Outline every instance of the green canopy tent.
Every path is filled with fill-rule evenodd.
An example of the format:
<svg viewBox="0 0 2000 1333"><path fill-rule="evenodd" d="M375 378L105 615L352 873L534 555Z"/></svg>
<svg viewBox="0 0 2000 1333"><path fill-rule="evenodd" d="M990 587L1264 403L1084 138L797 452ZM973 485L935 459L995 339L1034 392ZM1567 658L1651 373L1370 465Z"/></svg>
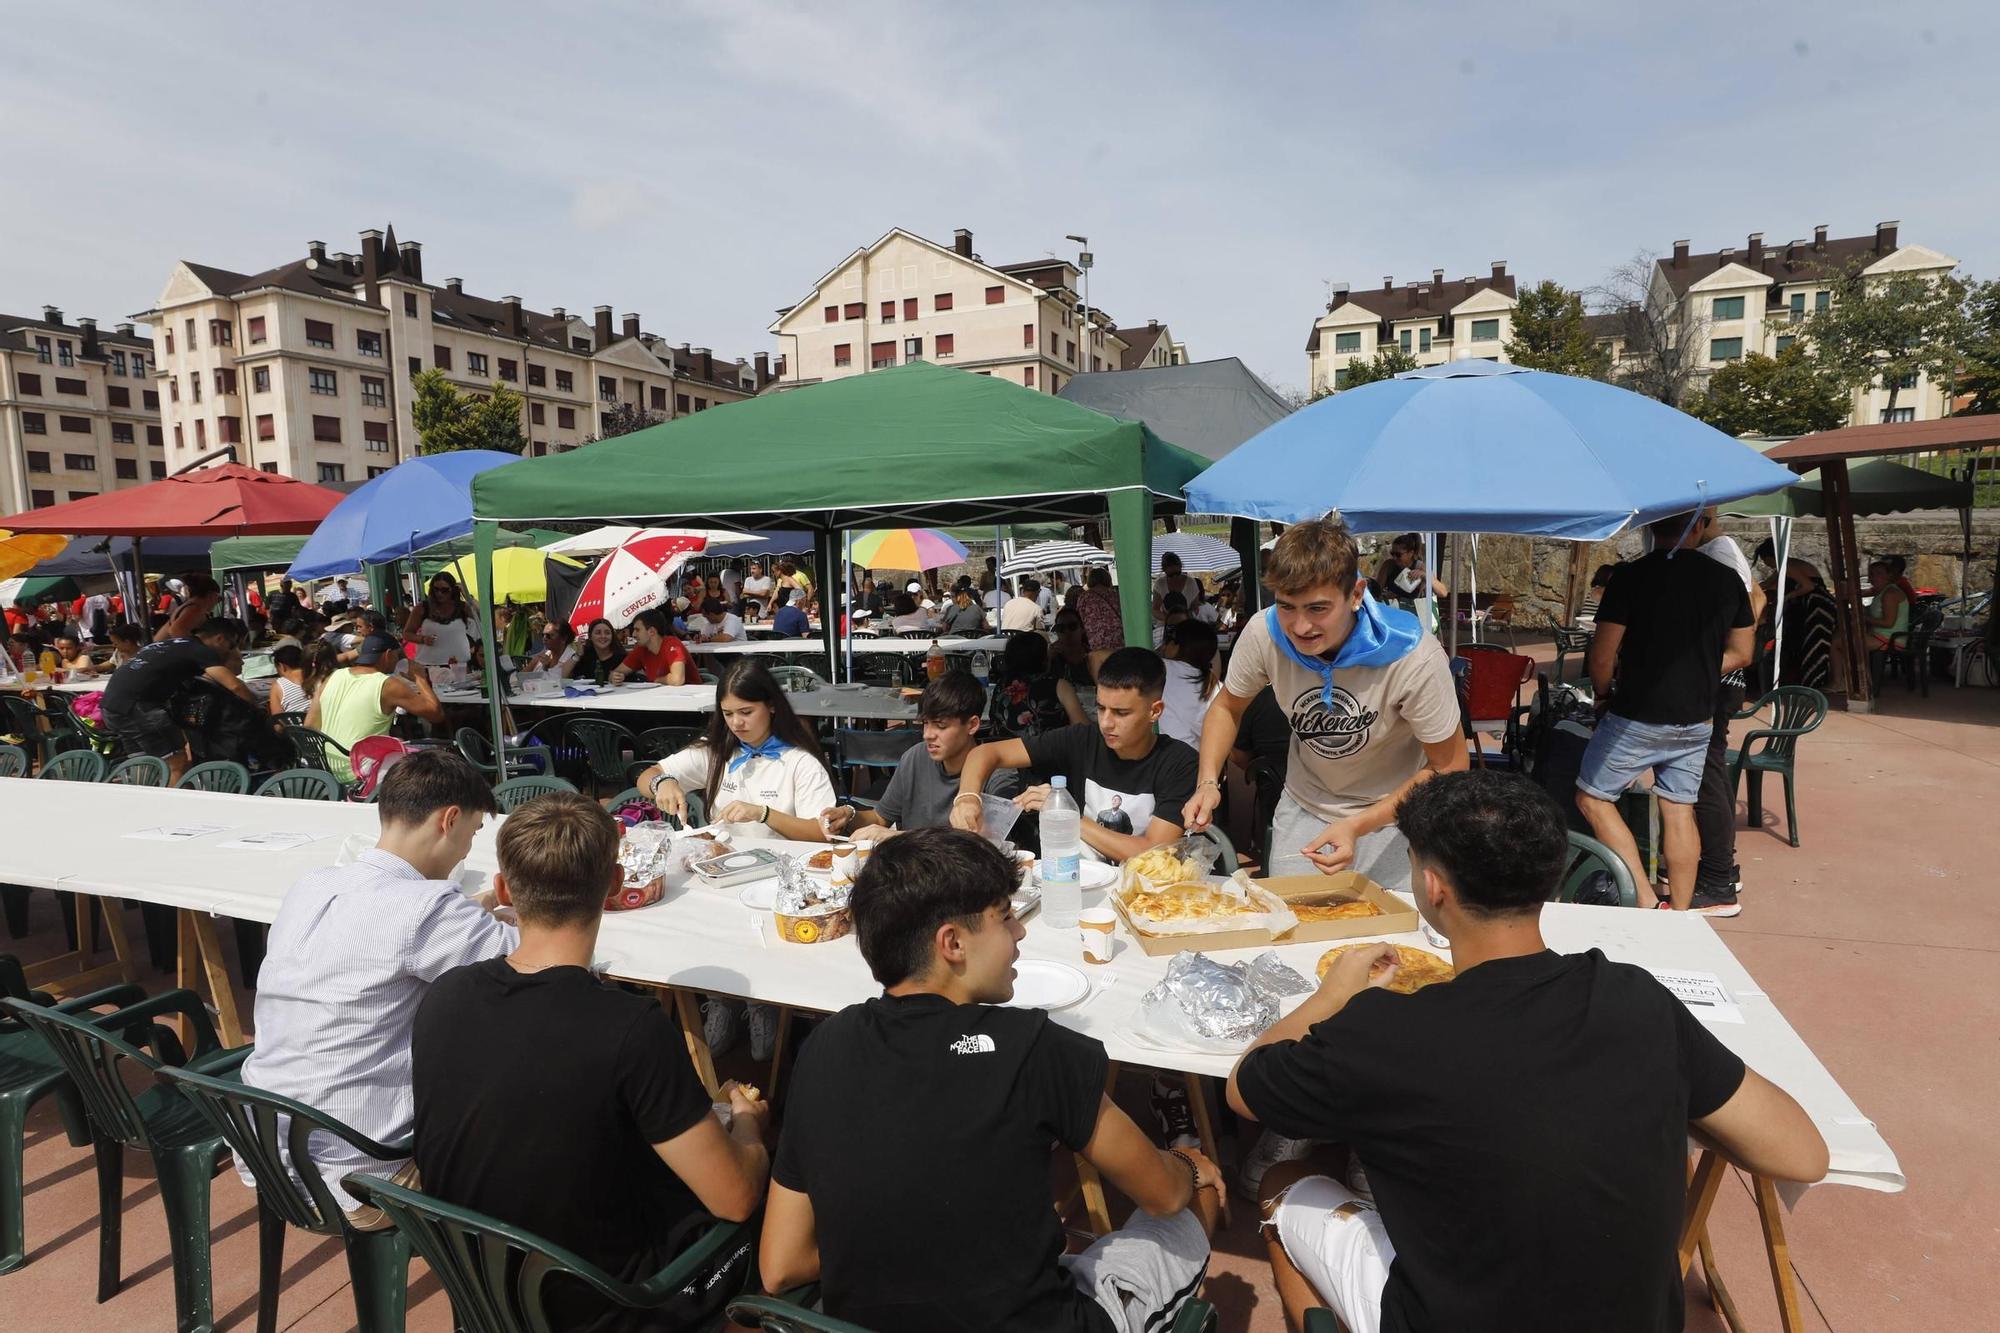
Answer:
<svg viewBox="0 0 2000 1333"><path fill-rule="evenodd" d="M1141 423L1119 420L989 376L920 363L780 392L595 443L588 448L501 466L473 479L478 558L488 559L497 521L586 519L677 526L730 526L748 530L808 528L816 533L815 576L824 588L839 586L836 534L847 529L1108 520L1117 551L1126 634L1132 642L1150 642L1150 528L1154 512L1182 513L1181 486L1204 470L1208 461L1159 439ZM825 617L828 656L834 654L839 618Z"/></svg>
<svg viewBox="0 0 2000 1333"><path fill-rule="evenodd" d="M218 540L209 550L212 572L219 582L227 582L230 576L288 570L308 538L304 535L231 537ZM470 546L463 537L433 546L421 566L421 577L426 578L449 565ZM514 530L502 528L495 543L501 547L538 545L565 535L545 529ZM385 593L381 577L382 566L367 568L371 595L379 606Z"/></svg>
<svg viewBox="0 0 2000 1333"><path fill-rule="evenodd" d="M1972 486L1965 480L1935 474L1879 458L1850 464L1848 474L1855 517L1931 509L1965 510L1971 506ZM1821 517L1826 514L1826 497L1820 469L1805 472L1797 483L1773 493L1732 502L1722 507L1725 513L1746 516Z"/></svg>

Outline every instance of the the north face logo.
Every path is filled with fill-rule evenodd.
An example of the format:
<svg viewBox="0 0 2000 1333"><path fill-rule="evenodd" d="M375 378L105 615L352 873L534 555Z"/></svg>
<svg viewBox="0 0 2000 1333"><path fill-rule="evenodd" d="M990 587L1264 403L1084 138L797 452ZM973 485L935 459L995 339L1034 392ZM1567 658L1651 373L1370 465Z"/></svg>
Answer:
<svg viewBox="0 0 2000 1333"><path fill-rule="evenodd" d="M994 1053L997 1048L992 1036L984 1034L963 1035L951 1044L949 1048L954 1054Z"/></svg>

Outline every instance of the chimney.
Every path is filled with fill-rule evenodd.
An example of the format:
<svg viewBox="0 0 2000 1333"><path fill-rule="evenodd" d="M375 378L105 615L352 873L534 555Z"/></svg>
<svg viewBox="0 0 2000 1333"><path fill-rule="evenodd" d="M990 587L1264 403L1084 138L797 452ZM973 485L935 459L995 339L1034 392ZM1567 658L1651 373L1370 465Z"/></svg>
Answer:
<svg viewBox="0 0 2000 1333"><path fill-rule="evenodd" d="M1690 242L1685 239L1673 241L1671 267L1676 269L1685 268L1689 255Z"/></svg>
<svg viewBox="0 0 2000 1333"><path fill-rule="evenodd" d="M371 229L361 232L363 268L363 274L371 281L377 280L384 272L383 261L383 232Z"/></svg>
<svg viewBox="0 0 2000 1333"><path fill-rule="evenodd" d="M43 308L43 318L46 323L57 325L63 325L63 313L60 308L45 304Z"/></svg>
<svg viewBox="0 0 2000 1333"><path fill-rule="evenodd" d="M447 291L455 295L461 295L463 288L462 279L457 277L451 277L446 280L445 285Z"/></svg>
<svg viewBox="0 0 2000 1333"><path fill-rule="evenodd" d="M398 256L399 266L403 275L414 281L422 282L421 249L421 242L400 242Z"/></svg>
<svg viewBox="0 0 2000 1333"><path fill-rule="evenodd" d="M1750 233L1748 236L1747 261L1751 267L1761 267L1764 256L1763 233Z"/></svg>
<svg viewBox="0 0 2000 1333"><path fill-rule="evenodd" d="M1441 287L1444 283L1444 275L1445 271L1441 268L1434 268L1433 273L1433 285Z"/></svg>
<svg viewBox="0 0 2000 1333"><path fill-rule="evenodd" d="M1805 242L1795 239L1787 243L1784 254L1785 262L1788 268L1795 263L1798 253Z"/></svg>
<svg viewBox="0 0 2000 1333"><path fill-rule="evenodd" d="M567 317L567 313L565 308L561 306L555 306L551 308L551 317L558 322L566 321Z"/></svg>
<svg viewBox="0 0 2000 1333"><path fill-rule="evenodd" d="M753 360L756 388L761 389L771 381L771 374L769 353L760 352L755 354Z"/></svg>
<svg viewBox="0 0 2000 1333"><path fill-rule="evenodd" d="M1897 249L1899 222L1894 219L1878 223L1876 230L1875 248L1877 254L1886 255Z"/></svg>
<svg viewBox="0 0 2000 1333"><path fill-rule="evenodd" d="M1148 329L1157 329L1160 327L1158 319L1148 319Z"/></svg>
<svg viewBox="0 0 2000 1333"><path fill-rule="evenodd" d="M1733 248L1724 245L1717 251L1718 266L1726 265L1733 262Z"/></svg>
<svg viewBox="0 0 2000 1333"><path fill-rule="evenodd" d="M1491 280L1496 283L1504 281L1507 276L1507 266L1505 260L1499 260L1491 262Z"/></svg>
<svg viewBox="0 0 2000 1333"><path fill-rule="evenodd" d="M1814 232L1813 248L1816 253L1823 252L1826 247L1828 227L1824 223L1815 227Z"/></svg>
<svg viewBox="0 0 2000 1333"><path fill-rule="evenodd" d="M320 263L325 263L327 256L326 247L323 241L314 240L308 242L308 255L311 260Z"/></svg>
<svg viewBox="0 0 2000 1333"><path fill-rule="evenodd" d="M781 352L774 363L773 371L774 379L782 380L786 371L786 357Z"/></svg>
<svg viewBox="0 0 2000 1333"><path fill-rule="evenodd" d="M1385 292L1390 292L1394 290L1394 280L1392 275L1384 275L1382 289Z"/></svg>
<svg viewBox="0 0 2000 1333"><path fill-rule="evenodd" d="M506 324L510 336L518 338L525 336L525 324L521 298L516 295L509 295L502 298L502 303L506 313Z"/></svg>
<svg viewBox="0 0 2000 1333"><path fill-rule="evenodd" d="M637 339L640 335L640 329L641 321L638 313L626 313L622 320L622 334L624 338Z"/></svg>
<svg viewBox="0 0 2000 1333"><path fill-rule="evenodd" d="M954 231L953 249L959 256L970 259L974 257L972 246L973 238L971 231L960 227Z"/></svg>
<svg viewBox="0 0 2000 1333"><path fill-rule="evenodd" d="M698 358L699 366L699 377L706 381L713 381L714 375L712 350L708 348L693 348L693 354Z"/></svg>
<svg viewBox="0 0 2000 1333"><path fill-rule="evenodd" d="M135 332L135 326L131 323L121 323L115 326L118 333L123 336L130 337L134 336Z"/></svg>
<svg viewBox="0 0 2000 1333"><path fill-rule="evenodd" d="M611 306L601 305L594 308L594 322L595 350L602 350L610 345L613 340Z"/></svg>
<svg viewBox="0 0 2000 1333"><path fill-rule="evenodd" d="M100 347L96 319L88 317L80 317L77 323L82 334L81 343L81 353L84 357L94 359L100 355Z"/></svg>

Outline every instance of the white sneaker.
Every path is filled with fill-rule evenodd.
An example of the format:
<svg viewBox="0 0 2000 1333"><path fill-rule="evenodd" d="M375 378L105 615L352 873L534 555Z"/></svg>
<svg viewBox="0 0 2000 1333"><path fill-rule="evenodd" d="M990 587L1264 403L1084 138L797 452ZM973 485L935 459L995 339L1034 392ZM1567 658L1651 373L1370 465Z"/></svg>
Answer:
<svg viewBox="0 0 2000 1333"><path fill-rule="evenodd" d="M1363 1166L1358 1157L1351 1155L1345 1179L1348 1189L1363 1200L1373 1204L1374 1197Z"/></svg>
<svg viewBox="0 0 2000 1333"><path fill-rule="evenodd" d="M736 1001L719 998L710 998L702 1002L703 1036L712 1058L719 1058L732 1047L737 1039L739 1025Z"/></svg>
<svg viewBox="0 0 2000 1333"><path fill-rule="evenodd" d="M1287 1138L1264 1129L1244 1158L1234 1180L1235 1192L1246 1201L1259 1202L1262 1181L1269 1168L1281 1162L1296 1160L1305 1155L1313 1146L1312 1140Z"/></svg>
<svg viewBox="0 0 2000 1333"><path fill-rule="evenodd" d="M1156 1075L1152 1082L1151 1105L1160 1137L1170 1148L1198 1148L1199 1141L1185 1085L1180 1081Z"/></svg>
<svg viewBox="0 0 2000 1333"><path fill-rule="evenodd" d="M745 1017L749 1032L749 1051L752 1060L760 1063L770 1059L775 1049L778 1027L778 1012L776 1006L752 1003L746 1006Z"/></svg>

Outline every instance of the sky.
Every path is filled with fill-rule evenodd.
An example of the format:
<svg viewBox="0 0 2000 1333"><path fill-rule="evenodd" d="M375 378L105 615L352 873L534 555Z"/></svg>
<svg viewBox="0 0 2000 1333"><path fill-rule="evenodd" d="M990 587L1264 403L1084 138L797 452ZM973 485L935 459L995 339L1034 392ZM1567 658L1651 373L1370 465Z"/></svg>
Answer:
<svg viewBox="0 0 2000 1333"><path fill-rule="evenodd" d="M647 330L734 357L781 350L766 328L845 255L897 225L945 244L964 226L989 263L1073 254L1068 232L1091 238L1093 301L1125 325L1163 319L1197 359L1235 355L1282 389L1306 382L1305 339L1333 284L1481 274L1502 258L1519 277L1587 288L1639 253L1811 236L1867 234L1884 219L1983 278L2000 272L2000 104L1991 82L2000 11L1990 0L1812 5L1569 3L926 3L916 0L461 5L98 3L10 7L0 76L0 311L36 314L44 303L109 324L151 307L179 258L249 273L303 256L310 239L358 252L358 232L394 222L399 239L423 241L426 278L545 309L640 311Z"/></svg>

